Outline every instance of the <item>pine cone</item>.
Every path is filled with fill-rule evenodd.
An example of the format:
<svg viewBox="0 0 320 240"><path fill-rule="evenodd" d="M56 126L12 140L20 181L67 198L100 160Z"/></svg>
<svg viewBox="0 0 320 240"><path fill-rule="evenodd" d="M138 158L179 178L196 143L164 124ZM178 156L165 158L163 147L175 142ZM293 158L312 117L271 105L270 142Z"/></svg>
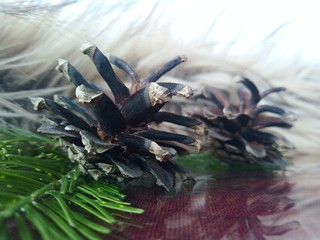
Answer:
<svg viewBox="0 0 320 240"><path fill-rule="evenodd" d="M81 107L65 96L55 96L54 101L43 98L30 98L36 110L46 109L57 116L48 119L37 131L61 139L62 144L67 148L70 160L77 162L84 173L88 173L95 179L105 176L120 179L128 179L143 177L147 171L154 176L158 185L162 186L169 190L174 189L176 172L184 178L189 176L186 170L170 160L178 153L186 151L185 147L191 145L200 149L200 141L193 137L157 130L151 127L153 123L168 122L190 128L195 128L202 125L201 121L171 113L158 111L175 95L190 98L193 93L192 89L186 85L166 82L155 83L161 76L186 60L184 57L177 57L169 62L146 78L141 80L129 64L114 56L105 57L96 46L88 43L82 49L83 53L89 56L100 74L110 88L111 92L104 91L92 83L84 79L82 75L70 64L65 60L59 60L58 68L76 87L76 96L79 102L84 104ZM121 81L112 69L110 62L128 74L133 81L130 89Z"/></svg>
<svg viewBox="0 0 320 240"><path fill-rule="evenodd" d="M207 126L207 140L213 151L218 158L224 162L233 164L240 163L250 163L255 164L272 163L282 167L284 166L282 151L284 149L294 148L292 144L282 136L278 134L266 131L265 128L272 127L288 128L292 127L293 115L285 111L281 107L260 104L260 101L270 94L277 92L284 91L285 87L273 88L260 93L255 84L246 78L238 82L237 92L239 103L233 105L229 92L219 89L211 87L206 87L200 95L194 97L197 106L202 105L201 112L194 113L194 117L202 120Z"/></svg>

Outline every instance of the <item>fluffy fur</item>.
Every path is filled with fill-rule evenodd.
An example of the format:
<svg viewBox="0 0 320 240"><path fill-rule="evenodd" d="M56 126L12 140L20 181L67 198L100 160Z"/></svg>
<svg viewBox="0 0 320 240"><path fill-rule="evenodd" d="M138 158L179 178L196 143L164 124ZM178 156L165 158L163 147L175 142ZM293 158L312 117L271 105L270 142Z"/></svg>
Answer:
<svg viewBox="0 0 320 240"><path fill-rule="evenodd" d="M188 56L188 62L180 66L169 74L166 78L173 78L179 81L188 81L193 88L198 89L204 84L225 88L231 87L235 76L248 77L262 89L272 86L285 86L288 91L270 99L275 103L284 105L297 115L298 119L293 129L284 133L297 147L298 153L316 153L320 142L319 138L320 130L318 121L320 117L319 104L320 77L319 66L315 61L306 61L296 49L285 53L282 50L288 38L282 37L290 34L289 28L295 25L285 19L282 25L276 25L265 31L251 47L247 45L240 49L243 44L250 41L250 30L235 27L237 21L232 15L233 11L245 11L249 3L243 2L241 6L235 1L222 7L216 1L217 9L207 10L216 4L208 1L197 1L189 8L184 8L184 3L168 1L140 1L136 2L130 1L120 3L106 4L102 1L86 1L80 2L63 1L58 4L51 4L46 1L5 1L1 6L0 25L1 29L0 74L0 117L6 120L14 121L24 127L29 127L30 120L37 121L37 117L32 112L30 105L25 99L29 96L46 96L63 91L68 94L69 84L55 68L59 57L67 59L80 70L87 79L96 81L100 79L89 59L80 53L79 48L85 39L93 42L104 52L110 52L132 64L142 78L174 56L182 54ZM230 19L235 23L230 26L225 25L225 31L232 33L227 40L218 35L218 30L224 27L224 21ZM256 11L252 20L259 26L259 15L264 11L257 6L250 6L251 11ZM123 73L119 72L120 76L126 77Z"/></svg>

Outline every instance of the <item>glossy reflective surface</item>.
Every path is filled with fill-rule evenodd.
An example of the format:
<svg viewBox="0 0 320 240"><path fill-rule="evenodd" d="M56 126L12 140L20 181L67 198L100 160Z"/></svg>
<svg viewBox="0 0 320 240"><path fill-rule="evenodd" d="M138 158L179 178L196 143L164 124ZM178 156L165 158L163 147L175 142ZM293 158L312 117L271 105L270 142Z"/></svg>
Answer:
<svg viewBox="0 0 320 240"><path fill-rule="evenodd" d="M126 229L118 236L127 239L320 239L319 221L320 217L320 165L315 158L304 158L303 162L297 160L283 172L245 171L223 171L209 175L196 176L196 185L175 195L164 194L161 189L154 189L138 188L127 191L130 201L134 206L146 209L143 215L133 215L131 221L140 227L131 227Z"/></svg>

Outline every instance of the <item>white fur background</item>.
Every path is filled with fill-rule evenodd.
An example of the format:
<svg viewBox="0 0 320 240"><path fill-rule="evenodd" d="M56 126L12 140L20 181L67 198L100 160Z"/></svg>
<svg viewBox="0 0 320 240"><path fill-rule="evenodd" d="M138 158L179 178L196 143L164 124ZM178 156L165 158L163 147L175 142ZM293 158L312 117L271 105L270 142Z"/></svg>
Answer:
<svg viewBox="0 0 320 240"><path fill-rule="evenodd" d="M319 120L320 88L319 80L320 74L320 39L318 23L320 19L317 9L317 1L185 1L166 1L107 1L80 1L64 6L69 1L1 1L0 18L0 117L21 119L21 117L36 120L25 100L29 96L44 96L63 91L68 92L69 84L55 69L58 57L67 59L80 70L87 79L96 81L100 79L88 57L82 55L78 50L85 39L93 42L104 52L109 52L124 59L132 65L142 77L177 55L187 55L188 61L169 73L166 77L181 81L188 81L193 88L198 89L203 83L228 88L233 84L234 77L238 75L248 77L256 83L261 90L271 86L284 86L289 90L281 95L273 96L272 101L286 106L299 117L292 130L284 132L294 143L300 153L312 153L317 155L317 149L320 143L319 137L320 131ZM121 77L127 77L119 72Z"/></svg>

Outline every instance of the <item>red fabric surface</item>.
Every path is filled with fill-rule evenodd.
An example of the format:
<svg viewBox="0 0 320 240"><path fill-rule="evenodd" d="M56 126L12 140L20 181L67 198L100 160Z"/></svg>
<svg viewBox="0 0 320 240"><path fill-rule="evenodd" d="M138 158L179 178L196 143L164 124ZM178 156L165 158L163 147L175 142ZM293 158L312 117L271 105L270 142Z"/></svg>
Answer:
<svg viewBox="0 0 320 240"><path fill-rule="evenodd" d="M174 195L164 194L162 190L157 188L153 189L139 188L127 190L128 200L135 206L145 209L145 213L141 215L133 215L130 221L138 225L138 227L129 227L116 236L127 239L263 239L320 239L320 233L318 224L320 209L319 167L316 162L306 162L310 164L296 164L290 167L284 172L274 173L258 171L239 172L229 171L208 176L197 177L195 186L187 191Z"/></svg>

